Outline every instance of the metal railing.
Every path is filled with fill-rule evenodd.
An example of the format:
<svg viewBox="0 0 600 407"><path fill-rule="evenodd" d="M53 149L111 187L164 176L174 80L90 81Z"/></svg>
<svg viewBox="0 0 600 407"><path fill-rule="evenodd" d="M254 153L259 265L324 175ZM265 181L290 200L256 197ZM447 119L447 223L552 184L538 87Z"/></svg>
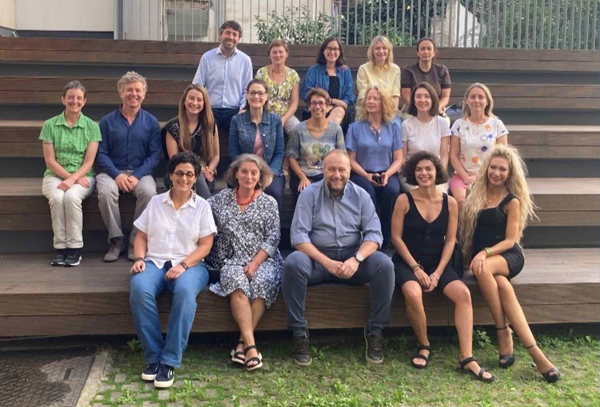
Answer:
<svg viewBox="0 0 600 407"><path fill-rule="evenodd" d="M384 34L397 46L413 46L421 37L430 36L441 46L462 47L585 50L598 50L600 46L600 20L599 16L600 0L210 0L165 0L163 24L169 40L216 41L218 27L223 21L232 19L241 23L244 30L243 42L266 43L275 38L281 38L296 44L314 44L331 35L340 37L345 45L367 45L375 35ZM198 30L200 19L202 30L193 34L190 30Z"/></svg>

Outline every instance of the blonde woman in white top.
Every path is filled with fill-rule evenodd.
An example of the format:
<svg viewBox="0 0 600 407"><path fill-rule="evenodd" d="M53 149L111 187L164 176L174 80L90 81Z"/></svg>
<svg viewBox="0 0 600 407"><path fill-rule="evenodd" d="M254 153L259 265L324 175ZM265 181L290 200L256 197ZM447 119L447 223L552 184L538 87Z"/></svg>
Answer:
<svg viewBox="0 0 600 407"><path fill-rule="evenodd" d="M456 121L451 128L452 135L450 146L450 161L455 171L450 182L450 189L453 196L461 208L467 194L467 190L474 181L477 173L488 153L493 150L496 144L508 145L508 131L501 120L493 115L493 98L488 87L480 83L474 83L467 89L463 101L463 118Z"/></svg>
<svg viewBox="0 0 600 407"><path fill-rule="evenodd" d="M451 131L447 123L446 119L438 115L439 107L439 100L434 88L429 84L425 82L420 82L412 92L409 105L408 112L411 116L402 123L401 129L404 153L407 160L415 154L421 151L426 151L438 157L445 171L447 169L449 158L449 148ZM409 191L417 187L406 183L406 179L402 176L401 180L403 191ZM447 192L449 184L445 183L436 186L440 191Z"/></svg>

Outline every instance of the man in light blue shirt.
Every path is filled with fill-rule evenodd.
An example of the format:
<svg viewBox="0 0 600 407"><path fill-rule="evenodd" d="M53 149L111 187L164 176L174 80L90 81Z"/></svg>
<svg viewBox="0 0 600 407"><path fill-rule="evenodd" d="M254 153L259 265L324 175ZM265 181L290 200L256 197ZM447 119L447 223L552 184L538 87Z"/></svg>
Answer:
<svg viewBox="0 0 600 407"><path fill-rule="evenodd" d="M305 188L299 196L291 227L291 242L296 250L287 257L284 263L282 282L282 289L288 312L288 325L294 335L294 361L304 367L311 363L305 307L307 286L325 283L369 284L371 309L365 333L367 346L366 359L372 363L383 363L383 346L381 332L388 322L394 286L394 267L390 257L377 250L383 242L380 223L373 204L367 192L348 180L350 175L350 161L347 153L341 150L333 150L325 156L323 167L324 179Z"/></svg>
<svg viewBox="0 0 600 407"><path fill-rule="evenodd" d="M253 75L252 62L249 56L236 48L242 36L242 27L235 21L226 21L220 26L219 33L220 46L203 54L192 83L205 87L208 93L214 117L218 127L223 133L226 138L228 134L231 120L245 105L246 99L247 87Z"/></svg>

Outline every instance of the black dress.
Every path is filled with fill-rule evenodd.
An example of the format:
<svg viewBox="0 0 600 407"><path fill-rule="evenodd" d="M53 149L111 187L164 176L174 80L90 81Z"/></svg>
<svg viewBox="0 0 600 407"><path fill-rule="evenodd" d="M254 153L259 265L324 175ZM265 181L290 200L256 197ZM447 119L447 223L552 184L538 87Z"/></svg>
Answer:
<svg viewBox="0 0 600 407"><path fill-rule="evenodd" d="M505 239L507 223L507 216L504 207L507 203L517 198L513 195L510 192L499 204L496 208L490 208L480 211L474 233L473 238L473 256L487 247L491 247ZM506 260L509 270L509 279L513 278L519 274L523 268L524 264L524 255L521 246L517 243L510 249L499 254Z"/></svg>
<svg viewBox="0 0 600 407"><path fill-rule="evenodd" d="M448 195L444 193L442 208L437 218L430 223L423 218L418 209L410 192L405 192L409 202L409 209L405 216L404 221L402 238L413 258L422 266L424 270L429 276L435 271L440 262L445 243L449 217ZM396 252L393 257L395 268L396 285L399 289L407 281L418 281L413 271ZM461 279L449 262L441 276L437 288L443 291L446 285L455 280Z"/></svg>

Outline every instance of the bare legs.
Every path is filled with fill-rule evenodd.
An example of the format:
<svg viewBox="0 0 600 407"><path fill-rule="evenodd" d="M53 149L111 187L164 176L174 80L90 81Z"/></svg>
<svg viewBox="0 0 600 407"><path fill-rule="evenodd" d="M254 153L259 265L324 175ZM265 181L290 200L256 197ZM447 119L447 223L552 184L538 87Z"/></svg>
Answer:
<svg viewBox="0 0 600 407"><path fill-rule="evenodd" d="M551 369L553 365L536 345L535 340L513 288L508 279L509 272L506 260L501 256L497 255L486 259L486 271L476 277L480 289L490 309L496 328L503 328L506 324L506 318L510 321L514 330L521 341L527 348L539 371L543 373ZM509 330L499 332L499 339L500 354L511 354L513 346Z"/></svg>
<svg viewBox="0 0 600 407"><path fill-rule="evenodd" d="M470 292L463 282L458 280L450 283L445 287L443 293L448 298L455 304L455 326L459 337L460 353L460 361L472 356L473 315ZM429 345L427 334L427 329L426 316L423 305L422 296L422 291L420 285L414 281L408 281L402 287L402 291L405 298L406 307L409 320L417 338L419 344L424 345ZM480 367L476 362L471 362L465 366L475 373L479 373ZM423 359L413 358L413 364L424 366L426 362ZM429 351L421 349L420 353L426 356L429 356ZM483 378L488 379L493 376L485 371Z"/></svg>
<svg viewBox="0 0 600 407"><path fill-rule="evenodd" d="M258 298L251 302L240 288L230 294L230 304L233 316L240 329L240 340L244 342L244 346L255 345L254 331L266 308L264 299ZM247 359L258 356L258 352L255 348L248 351ZM238 344L236 351L242 351L243 344ZM250 368L258 363L251 362Z"/></svg>
<svg viewBox="0 0 600 407"><path fill-rule="evenodd" d="M335 107L330 110L329 116L327 117L329 121L335 123L339 125L341 125L342 122L345 116L346 112L342 107Z"/></svg>

